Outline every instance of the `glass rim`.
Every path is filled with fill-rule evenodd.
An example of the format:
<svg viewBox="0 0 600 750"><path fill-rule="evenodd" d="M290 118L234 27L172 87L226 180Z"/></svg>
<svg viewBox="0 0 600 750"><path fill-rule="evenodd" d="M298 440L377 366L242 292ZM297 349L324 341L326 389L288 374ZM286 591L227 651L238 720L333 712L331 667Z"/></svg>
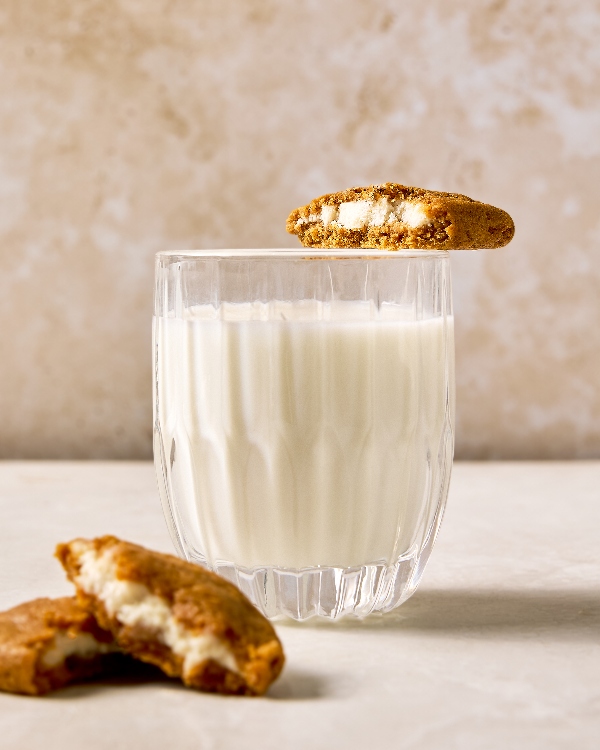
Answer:
<svg viewBox="0 0 600 750"><path fill-rule="evenodd" d="M302 248L247 248L201 249L163 250L155 253L156 260L174 258L180 259L211 258L291 258L301 260L334 259L341 259L400 258L444 258L449 257L449 251L441 249L422 249L384 250L365 248L340 248L330 249L301 247Z"/></svg>

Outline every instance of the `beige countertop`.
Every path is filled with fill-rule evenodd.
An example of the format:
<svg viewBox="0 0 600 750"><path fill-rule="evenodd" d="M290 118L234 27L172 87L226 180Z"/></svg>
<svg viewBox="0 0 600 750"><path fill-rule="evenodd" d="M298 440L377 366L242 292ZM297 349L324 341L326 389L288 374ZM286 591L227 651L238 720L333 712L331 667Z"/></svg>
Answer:
<svg viewBox="0 0 600 750"><path fill-rule="evenodd" d="M226 698L195 693L171 683L136 684L102 683L69 688L42 699L0 694L0 747L5 750L68 750L72 748L212 750L358 748L520 749L600 748L600 462L556 463L460 463L455 466L446 517L421 587L411 600L387 616L336 624L277 625L288 657L287 668L265 699ZM157 549L172 551L160 508L151 463L74 463L0 462L0 607L4 609L34 596L68 594L71 590L52 554L55 543L75 536L113 533Z"/></svg>

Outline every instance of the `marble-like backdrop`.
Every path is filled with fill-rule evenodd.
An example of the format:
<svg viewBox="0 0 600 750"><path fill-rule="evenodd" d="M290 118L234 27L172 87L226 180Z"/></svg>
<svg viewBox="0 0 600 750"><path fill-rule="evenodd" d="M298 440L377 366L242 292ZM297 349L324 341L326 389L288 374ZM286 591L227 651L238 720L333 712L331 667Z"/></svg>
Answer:
<svg viewBox="0 0 600 750"><path fill-rule="evenodd" d="M387 180L464 193L507 209L517 222L516 238L507 250L454 254L458 379L458 457L600 457L600 43L600 7L597 0L546 1L542 0L325 0L32 0L4 0L0 5L0 415L0 457L149 457L151 453L150 324L154 251L165 248L295 245L283 226L289 210L326 191Z"/></svg>

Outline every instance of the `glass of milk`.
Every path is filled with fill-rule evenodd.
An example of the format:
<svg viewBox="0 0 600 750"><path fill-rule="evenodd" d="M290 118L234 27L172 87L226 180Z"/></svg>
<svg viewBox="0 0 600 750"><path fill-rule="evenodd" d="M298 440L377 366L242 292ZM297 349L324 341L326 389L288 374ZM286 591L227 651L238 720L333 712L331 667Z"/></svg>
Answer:
<svg viewBox="0 0 600 750"><path fill-rule="evenodd" d="M162 252L157 254L154 329L154 457L163 507L173 542L182 557L209 567L235 583L268 617L287 616L301 621L314 615L331 618L390 610L405 601L417 588L440 524L447 495L453 455L454 395L454 346L449 258L447 252L415 251L389 252L362 250L317 251L303 249Z"/></svg>

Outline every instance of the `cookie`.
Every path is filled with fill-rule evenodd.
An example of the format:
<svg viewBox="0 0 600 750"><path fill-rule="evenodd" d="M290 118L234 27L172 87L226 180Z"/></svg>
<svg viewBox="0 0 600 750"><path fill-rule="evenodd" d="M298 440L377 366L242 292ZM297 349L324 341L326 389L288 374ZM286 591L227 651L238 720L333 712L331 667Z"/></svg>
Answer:
<svg viewBox="0 0 600 750"><path fill-rule="evenodd" d="M79 606L75 598L56 599L40 598L17 606L0 614L0 690L39 696L77 680L114 673L120 656L112 635L98 626L93 616Z"/></svg>
<svg viewBox="0 0 600 750"><path fill-rule="evenodd" d="M383 250L420 249L427 250L444 250L498 248L507 244L514 235L513 219L503 210L458 194L433 191L391 183L363 188L359 187L325 195L294 211L288 217L286 227L288 232L296 235L304 246L316 248L367 248Z"/></svg>
<svg viewBox="0 0 600 750"><path fill-rule="evenodd" d="M56 554L76 587L80 603L92 613L103 627L110 630L121 649L137 658L160 667L168 676L180 678L188 686L202 690L227 694L262 695L278 675L284 663L283 650L271 624L233 584L201 567L170 555L154 552L111 536L91 540L79 539L58 546Z"/></svg>

